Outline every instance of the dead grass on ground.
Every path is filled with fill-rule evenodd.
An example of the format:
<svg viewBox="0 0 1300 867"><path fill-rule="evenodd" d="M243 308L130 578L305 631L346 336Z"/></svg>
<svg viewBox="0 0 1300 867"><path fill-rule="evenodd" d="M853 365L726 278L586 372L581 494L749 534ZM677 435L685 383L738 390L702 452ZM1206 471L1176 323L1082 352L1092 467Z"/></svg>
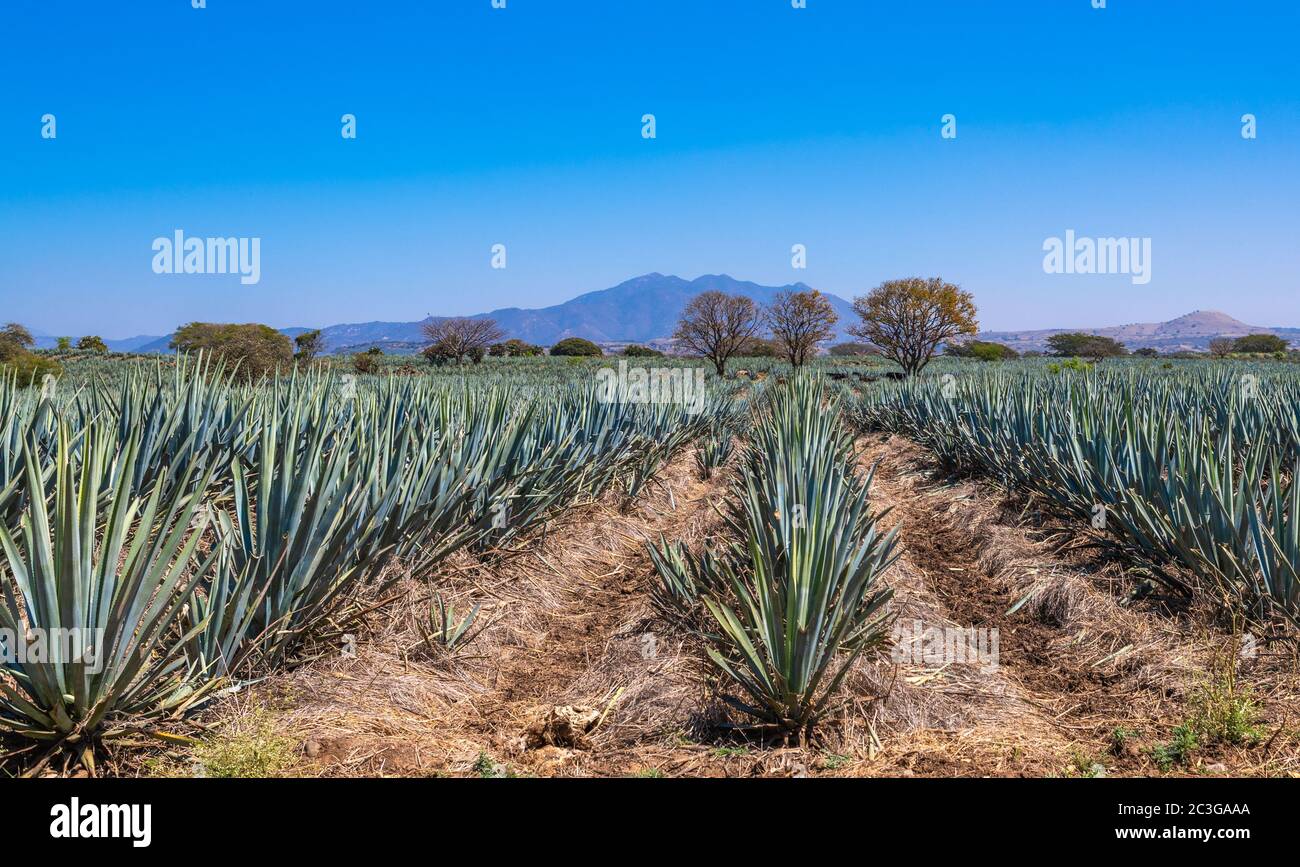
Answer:
<svg viewBox="0 0 1300 867"><path fill-rule="evenodd" d="M217 734L248 713L269 714L276 733L296 744L293 764L275 773L332 776L1033 776L1182 773L1300 774L1294 725L1300 710L1294 661L1263 648L1252 658L1233 657L1233 640L1200 612L1126 601L1130 582L1122 566L1078 550L1065 550L1029 508L979 480L943 478L929 454L903 438L875 434L861 440L863 469L879 462L872 495L887 524L900 527L903 554L886 580L895 588L894 615L929 626L997 628L999 664L939 663L889 653L860 661L846 683L843 704L807 747L744 740L718 727L726 718L696 639L662 620L649 601L654 571L643 546L663 535L696 549L724 530L716 509L726 500L729 471L701 482L690 450L674 459L630 509L618 493L568 510L522 550L503 559L461 553L428 578L402 576L399 601L372 616L350 655L333 652L225 698L200 720ZM1170 763L1164 749L1190 721L1226 718L1210 678L1232 660L1232 690L1251 704L1253 740L1203 743ZM487 628L463 651L450 657L422 650L414 618L427 615L429 594L436 590L462 611L480 601ZM181 749L161 758L184 768L192 756Z"/></svg>

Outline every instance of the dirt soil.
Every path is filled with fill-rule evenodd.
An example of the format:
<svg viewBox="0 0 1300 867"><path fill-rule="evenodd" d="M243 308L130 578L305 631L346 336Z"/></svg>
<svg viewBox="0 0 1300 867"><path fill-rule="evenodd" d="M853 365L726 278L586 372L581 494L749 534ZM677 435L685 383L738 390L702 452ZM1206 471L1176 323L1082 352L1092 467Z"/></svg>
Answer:
<svg viewBox="0 0 1300 867"><path fill-rule="evenodd" d="M696 641L659 618L649 600L655 574L644 545L664 535L696 548L723 528L716 510L727 497L728 474L700 481L692 453L680 454L630 508L616 495L571 509L516 554L500 561L461 554L426 581L407 577L405 598L376 618L349 649L249 687L213 708L205 719L215 736L251 713L270 714L277 736L292 739L295 759L274 773L304 776L1058 776L1186 774L1300 774L1295 722L1300 718L1300 680L1291 659L1264 646L1246 655L1238 638L1210 627L1200 613L1125 602L1130 583L1121 567L1077 550L1064 552L1033 511L981 481L948 479L920 447L897 436L873 435L860 440L862 470L876 466L873 500L900 534L902 555L886 579L895 588L896 648L859 664L846 685L846 703L807 746L741 741L716 725L724 716ZM1209 675L1226 659L1256 706L1260 737L1248 745L1208 744L1172 766L1160 766L1152 755L1195 710ZM447 659L421 651L413 619L426 614L432 587L455 600L458 611L482 601L483 632L464 652ZM925 637L945 628L997 630L997 657L946 662L927 653Z"/></svg>

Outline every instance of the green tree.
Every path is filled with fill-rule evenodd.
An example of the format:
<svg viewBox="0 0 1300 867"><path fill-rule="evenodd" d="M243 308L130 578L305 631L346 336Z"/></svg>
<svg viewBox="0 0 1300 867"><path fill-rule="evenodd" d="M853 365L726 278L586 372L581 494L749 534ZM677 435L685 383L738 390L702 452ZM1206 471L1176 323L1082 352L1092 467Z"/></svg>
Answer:
<svg viewBox="0 0 1300 867"><path fill-rule="evenodd" d="M1235 352L1244 353L1262 353L1269 354L1277 352L1285 352L1289 346L1285 340L1273 334L1259 333L1237 338L1234 342L1233 348Z"/></svg>
<svg viewBox="0 0 1300 867"><path fill-rule="evenodd" d="M624 348L622 354L627 357L662 357L664 353L651 348L635 344L630 344Z"/></svg>
<svg viewBox="0 0 1300 867"><path fill-rule="evenodd" d="M550 355L555 356L588 357L602 357L603 353L599 346L588 340L581 338L573 337L564 339L556 343L550 350Z"/></svg>
<svg viewBox="0 0 1300 867"><path fill-rule="evenodd" d="M492 344L488 350L488 354L493 357L531 357L540 356L545 353L545 348L531 344L516 338L512 338L503 342Z"/></svg>
<svg viewBox="0 0 1300 867"><path fill-rule="evenodd" d="M71 338L64 336L66 337L58 337L56 341L56 349L61 352L66 352L72 349Z"/></svg>
<svg viewBox="0 0 1300 867"><path fill-rule="evenodd" d="M78 340L76 347L79 350L83 350L104 353L108 352L108 348L103 339L98 336L91 335L89 336L84 336Z"/></svg>
<svg viewBox="0 0 1300 867"><path fill-rule="evenodd" d="M1052 335L1047 339L1047 343L1053 354L1059 357L1078 357L1098 360L1109 357L1124 356L1127 352L1122 343L1111 338L1082 332L1068 332Z"/></svg>
<svg viewBox="0 0 1300 867"><path fill-rule="evenodd" d="M172 337L170 344L177 352L184 354L203 352L226 363L228 371L247 382L290 367L293 359L292 343L287 336L268 326L254 323L235 324L192 322L180 327Z"/></svg>
<svg viewBox="0 0 1300 867"><path fill-rule="evenodd" d="M972 357L984 362L1002 361L1017 358L1018 354L1015 350L1007 346L995 342L977 341L971 349Z"/></svg>
<svg viewBox="0 0 1300 867"><path fill-rule="evenodd" d="M304 332L293 339L296 347L295 358L304 361L310 361L325 348L321 331L317 329Z"/></svg>
<svg viewBox="0 0 1300 867"><path fill-rule="evenodd" d="M968 341L948 344L945 349L945 354L951 356L976 359L982 361L997 361L1014 359L1019 357L1019 353L1011 347L996 342L972 340Z"/></svg>

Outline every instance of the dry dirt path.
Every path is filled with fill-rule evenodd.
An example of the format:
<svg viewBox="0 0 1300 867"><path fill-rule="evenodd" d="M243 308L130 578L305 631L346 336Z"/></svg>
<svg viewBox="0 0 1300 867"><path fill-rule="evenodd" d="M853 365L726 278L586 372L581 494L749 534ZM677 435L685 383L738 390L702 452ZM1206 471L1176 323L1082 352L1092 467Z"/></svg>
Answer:
<svg viewBox="0 0 1300 867"><path fill-rule="evenodd" d="M664 625L649 603L655 573L643 546L662 535L696 548L722 528L716 509L728 496L728 473L704 483L696 475L692 449L678 455L630 508L617 494L567 511L510 559L493 563L463 554L440 569L433 583L463 609L480 600L488 629L456 660L436 660L417 653L413 618L427 610L425 582L407 579L408 599L386 611L349 657L325 658L237 695L214 715L218 728L259 706L272 713L275 730L297 744L297 761L282 772L295 775L778 776L1040 776L1157 773L1149 752L1186 718L1189 696L1224 637L1197 627L1191 616L1121 605L1119 569L1078 554L1059 554L994 488L978 481L945 479L925 450L898 436L873 435L860 439L862 471L878 466L871 494L886 526L900 528L901 557L886 579L895 588L898 648L860 663L845 684L845 703L806 749L740 741L717 730L720 710L696 641ZM1207 752L1176 772L1201 773L1219 764L1232 773L1298 773L1295 738L1288 735L1260 749ZM1241 679L1256 691L1269 732L1300 716L1295 674L1253 663L1242 666ZM997 629L997 664L927 657L922 629Z"/></svg>
<svg viewBox="0 0 1300 867"><path fill-rule="evenodd" d="M898 617L930 626L998 630L998 667L904 656L897 684L882 712L895 739L885 741L886 766L919 774L1146 775L1160 772L1149 753L1188 717L1190 699L1232 639L1200 625L1190 614L1123 605L1121 567L1078 553L1059 554L990 484L943 478L930 454L906 438L878 433L862 439L864 467L879 463L872 492L878 508L893 507L885 523L899 525L904 554L890 580L896 588ZM1295 768L1295 754L1221 747L1199 756L1180 772L1283 773ZM1295 703L1295 678L1247 660L1238 664L1243 682L1256 678L1256 694L1266 704L1264 717L1282 725Z"/></svg>
<svg viewBox="0 0 1300 867"><path fill-rule="evenodd" d="M621 494L613 491L600 502L569 509L512 557L497 564L462 555L440 569L433 582L459 600L456 608L467 611L471 600L486 602L480 617L490 624L456 661L427 660L409 651L419 640L410 623L422 610L423 582L410 581L411 601L385 613L386 627L360 640L355 658L325 660L279 679L264 694L279 692L284 696L276 725L304 743L305 763L292 772L337 775L567 775L635 773L647 767L644 752L656 753L662 734L687 725L701 689L681 640L663 632L648 601L654 571L644 546L662 535L695 544L719 522L715 509L727 493L723 476L701 482L695 471L693 449L671 460L654 483L628 508Z"/></svg>

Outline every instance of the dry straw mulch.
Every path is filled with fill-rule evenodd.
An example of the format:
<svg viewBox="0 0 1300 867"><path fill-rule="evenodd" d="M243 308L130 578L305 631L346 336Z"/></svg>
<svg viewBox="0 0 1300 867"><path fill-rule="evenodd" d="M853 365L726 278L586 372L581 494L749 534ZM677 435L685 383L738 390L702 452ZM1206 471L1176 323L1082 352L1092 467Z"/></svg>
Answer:
<svg viewBox="0 0 1300 867"><path fill-rule="evenodd" d="M863 469L879 464L872 492L888 526L899 526L903 555L886 580L895 588L894 612L901 622L999 630L998 664L933 664L888 653L860 661L845 685L844 703L808 746L744 741L717 726L726 718L696 641L658 616L648 594L656 579L644 545L662 535L698 547L724 530L716 509L727 498L728 474L701 481L689 451L676 458L630 507L616 494L570 509L513 555L481 558L462 553L427 578L403 577L401 600L373 616L351 656L332 653L231 696L204 717L215 733L252 713L272 715L275 732L296 744L297 761L277 772L298 775L760 776L764 775L937 776L1155 774L1151 753L1185 718L1208 674L1226 658L1257 703L1265 744L1206 749L1172 773L1300 774L1292 722L1300 717L1300 692L1293 660L1264 648L1251 659L1235 659L1233 639L1201 612L1126 601L1129 582L1122 566L1061 544L1031 510L981 481L946 478L919 446L897 436L875 435L861 439ZM414 618L424 615L434 589L465 609L479 601L487 628L462 654L446 659L420 652Z"/></svg>

